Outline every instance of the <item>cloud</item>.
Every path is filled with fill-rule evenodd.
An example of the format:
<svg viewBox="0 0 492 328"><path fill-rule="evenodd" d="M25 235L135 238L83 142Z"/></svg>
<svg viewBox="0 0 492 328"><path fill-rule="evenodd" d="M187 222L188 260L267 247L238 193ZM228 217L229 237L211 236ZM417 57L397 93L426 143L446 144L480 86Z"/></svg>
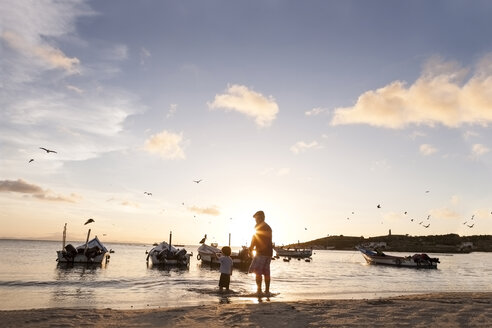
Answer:
<svg viewBox="0 0 492 328"><path fill-rule="evenodd" d="M491 150L485 146L481 144L474 144L472 147L472 154L474 157L478 157L483 155L489 152Z"/></svg>
<svg viewBox="0 0 492 328"><path fill-rule="evenodd" d="M327 111L327 110L328 109L317 107L305 112L305 115L308 116L316 116L321 114Z"/></svg>
<svg viewBox="0 0 492 328"><path fill-rule="evenodd" d="M318 148L319 146L317 141L313 141L310 143L306 143L303 141L298 141L300 142L296 142L292 147L291 145L290 149L294 154L298 154L312 148Z"/></svg>
<svg viewBox="0 0 492 328"><path fill-rule="evenodd" d="M432 127L438 124L453 128L459 127L465 124L473 124L485 126L492 121L492 68L492 55L487 55L479 61L470 77L466 81L467 70L452 62L445 62L438 58L431 58L427 63L420 77L412 84L408 86L403 81L394 81L378 89L368 91L360 95L354 106L336 108L331 123L333 125L356 124L367 124L378 127L391 128L404 128L410 125L426 125Z"/></svg>
<svg viewBox="0 0 492 328"><path fill-rule="evenodd" d="M78 195L73 193L68 196L57 195L52 193L50 190L45 190L39 186L32 184L28 183L21 179L16 180L0 180L0 192L12 192L30 195L35 198L48 201L53 201L68 202L75 203L82 198Z"/></svg>
<svg viewBox="0 0 492 328"><path fill-rule="evenodd" d="M151 57L151 54L149 50L143 47L142 47L140 51L140 64L145 66L147 59Z"/></svg>
<svg viewBox="0 0 492 328"><path fill-rule="evenodd" d="M410 138L414 140L418 137L424 137L427 135L424 132L420 131L414 131L410 134Z"/></svg>
<svg viewBox="0 0 492 328"><path fill-rule="evenodd" d="M451 209L445 207L443 208L439 208L430 210L429 214L433 217L435 218L448 219L457 219L461 217L457 212Z"/></svg>
<svg viewBox="0 0 492 328"><path fill-rule="evenodd" d="M215 216L219 216L220 214L220 213L219 209L215 206L210 207L206 208L201 208L196 206L192 206L187 208L194 213L201 214L203 214Z"/></svg>
<svg viewBox="0 0 492 328"><path fill-rule="evenodd" d="M175 114L177 110L177 106L179 105L175 104L170 104L170 107L167 113L166 118L171 118Z"/></svg>
<svg viewBox="0 0 492 328"><path fill-rule="evenodd" d="M165 159L185 159L185 154L183 148L183 137L182 133L178 134L166 131L160 132L160 133L152 135L145 141L144 149L151 153L155 153L159 155Z"/></svg>
<svg viewBox="0 0 492 328"><path fill-rule="evenodd" d="M227 88L226 93L222 94L217 94L213 102L208 104L209 108L214 109L220 108L227 110L233 110L254 118L257 125L261 127L269 127L279 111L278 106L272 96L266 97L260 93L250 90L245 86L239 85L232 85Z"/></svg>
<svg viewBox="0 0 492 328"><path fill-rule="evenodd" d="M0 41L7 47L2 47L2 58L11 64L2 73L2 79L18 81L31 81L43 71L57 69L69 74L80 73L80 60L76 57L64 53L56 42L66 36L74 36L77 20L83 16L95 15L93 11L82 1L62 1L50 0L29 2L12 0L5 0L0 3Z"/></svg>
<svg viewBox="0 0 492 328"><path fill-rule="evenodd" d="M421 144L419 148L420 153L424 155L424 156L428 156L437 152L438 151L436 148L429 144Z"/></svg>
<svg viewBox="0 0 492 328"><path fill-rule="evenodd" d="M75 92L79 94L82 94L84 91L81 89L75 86L71 85L67 85L66 87L67 89Z"/></svg>

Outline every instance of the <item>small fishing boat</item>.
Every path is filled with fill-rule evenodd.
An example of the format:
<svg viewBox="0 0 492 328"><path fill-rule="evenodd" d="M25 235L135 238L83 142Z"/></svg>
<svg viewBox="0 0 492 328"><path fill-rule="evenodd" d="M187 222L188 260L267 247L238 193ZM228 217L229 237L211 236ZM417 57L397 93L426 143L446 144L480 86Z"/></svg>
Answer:
<svg viewBox="0 0 492 328"><path fill-rule="evenodd" d="M222 252L217 246L202 244L198 249L197 260L201 260L203 263L212 264L219 264L218 256L219 257L223 256ZM248 267L251 263L252 259L249 254L249 250L247 247L243 246L241 250L231 252L231 257L233 261L233 265L236 267Z"/></svg>
<svg viewBox="0 0 492 328"><path fill-rule="evenodd" d="M62 250L57 250L57 261L60 263L76 263L99 264L106 264L109 260L110 256L108 251L96 235L93 239L89 240L91 231L91 229L88 230L87 238L85 243L75 247L71 244L65 245L66 239L66 225L65 223L63 234Z"/></svg>
<svg viewBox="0 0 492 328"><path fill-rule="evenodd" d="M425 254L415 254L412 256L405 256L407 257L390 255L386 254L379 250L373 250L360 246L355 247L361 252L366 261L370 264L385 265L402 267L419 268L429 268L433 269L437 268L437 263L441 263L438 258L432 258Z"/></svg>
<svg viewBox="0 0 492 328"><path fill-rule="evenodd" d="M277 256L289 257L294 258L308 258L312 256L312 249L298 248L273 247Z"/></svg>
<svg viewBox="0 0 492 328"><path fill-rule="evenodd" d="M148 253L146 261L148 262L150 257L153 265L168 265L189 266L190 262L190 257L193 255L187 253L186 249L182 248L180 249L175 247L171 245L172 237L172 233L171 231L169 243L164 241L159 244L150 250Z"/></svg>
<svg viewBox="0 0 492 328"><path fill-rule="evenodd" d="M219 264L218 256L219 257L223 255L221 249L218 248L218 244L213 242L209 245L206 244L207 235L205 235L203 239L199 242L202 244L198 249L197 260L201 260L203 264L204 263L211 265ZM231 257L233 261L233 266L241 268L248 268L252 261L249 250L246 246L242 246L242 248L238 251L231 251ZM230 243L230 236L229 234L229 245Z"/></svg>

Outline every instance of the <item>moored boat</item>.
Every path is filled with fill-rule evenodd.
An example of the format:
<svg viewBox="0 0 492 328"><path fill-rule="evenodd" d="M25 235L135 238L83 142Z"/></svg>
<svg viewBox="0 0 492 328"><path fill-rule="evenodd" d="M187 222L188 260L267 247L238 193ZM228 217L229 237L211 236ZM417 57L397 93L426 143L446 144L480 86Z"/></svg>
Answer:
<svg viewBox="0 0 492 328"><path fill-rule="evenodd" d="M294 258L308 258L312 256L312 249L298 248L290 248L278 247L274 247L277 256L289 257Z"/></svg>
<svg viewBox="0 0 492 328"><path fill-rule="evenodd" d="M394 266L402 267L419 268L429 268L433 269L437 268L437 263L441 263L438 258L430 258L427 254L423 253L405 257L401 256L388 255L379 250L373 250L366 248L362 246L355 247L361 252L367 263L372 264Z"/></svg>
<svg viewBox="0 0 492 328"><path fill-rule="evenodd" d="M146 261L148 262L150 257L153 265L168 265L189 266L190 262L190 257L193 255L187 253L186 249L182 248L177 248L171 245L172 239L172 232L170 232L169 243L164 241L157 245L149 251L147 257Z"/></svg>
<svg viewBox="0 0 492 328"><path fill-rule="evenodd" d="M219 257L223 255L221 249L219 249L217 243L212 243L208 246L205 242L207 237L206 236L199 242L202 244L198 249L197 260L201 260L203 264L204 263L211 265L219 264L218 256ZM246 246L242 246L242 248L238 251L232 251L231 256L233 263L234 267L244 268L248 267L251 263L252 259L249 250Z"/></svg>
<svg viewBox="0 0 492 328"><path fill-rule="evenodd" d="M60 263L77 263L100 264L104 264L108 262L110 257L109 252L96 235L92 240L89 240L91 229L88 230L87 238L85 243L75 247L71 244L65 245L66 235L66 225L65 223L63 234L63 241L62 250L57 250L57 261Z"/></svg>

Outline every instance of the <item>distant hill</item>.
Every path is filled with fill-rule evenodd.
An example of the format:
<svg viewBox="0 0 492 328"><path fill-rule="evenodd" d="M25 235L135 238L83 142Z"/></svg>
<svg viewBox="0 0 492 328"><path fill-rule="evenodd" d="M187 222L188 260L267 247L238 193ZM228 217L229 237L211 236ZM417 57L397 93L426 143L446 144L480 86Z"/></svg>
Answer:
<svg viewBox="0 0 492 328"><path fill-rule="evenodd" d="M473 251L488 252L492 252L492 235L459 236L458 234L447 234L445 235L411 236L405 235L391 235L372 237L367 238L350 236L330 236L302 243L287 245L289 247L301 247L317 249L354 250L355 246L361 244L378 244L383 249L395 251L425 252L446 253L465 253Z"/></svg>

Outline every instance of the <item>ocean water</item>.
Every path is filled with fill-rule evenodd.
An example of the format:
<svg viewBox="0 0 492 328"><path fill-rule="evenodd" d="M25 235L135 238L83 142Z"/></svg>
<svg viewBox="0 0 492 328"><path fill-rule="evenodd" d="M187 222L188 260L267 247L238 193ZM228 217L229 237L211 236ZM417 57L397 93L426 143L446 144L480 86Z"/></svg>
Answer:
<svg viewBox="0 0 492 328"><path fill-rule="evenodd" d="M251 297L256 288L254 275L236 269L231 279L231 288L235 293L229 297L217 294L219 274L218 268L203 265L196 258L197 246L185 246L188 252L194 252L188 269L147 267L145 251L151 249L152 245L114 244L106 243L107 248L116 250L106 267L78 265L73 266L57 265L55 251L61 248L61 242L44 241L0 240L0 310L58 307L111 308L118 309L172 307L218 303L247 303L320 299L375 298L407 294L449 291L463 292L484 291L492 292L492 253L452 254L428 254L432 257L439 257L441 262L436 270L414 269L368 265L358 251L314 251L311 263L293 259L289 262L277 260L271 262L271 291L279 294L269 299Z"/></svg>

